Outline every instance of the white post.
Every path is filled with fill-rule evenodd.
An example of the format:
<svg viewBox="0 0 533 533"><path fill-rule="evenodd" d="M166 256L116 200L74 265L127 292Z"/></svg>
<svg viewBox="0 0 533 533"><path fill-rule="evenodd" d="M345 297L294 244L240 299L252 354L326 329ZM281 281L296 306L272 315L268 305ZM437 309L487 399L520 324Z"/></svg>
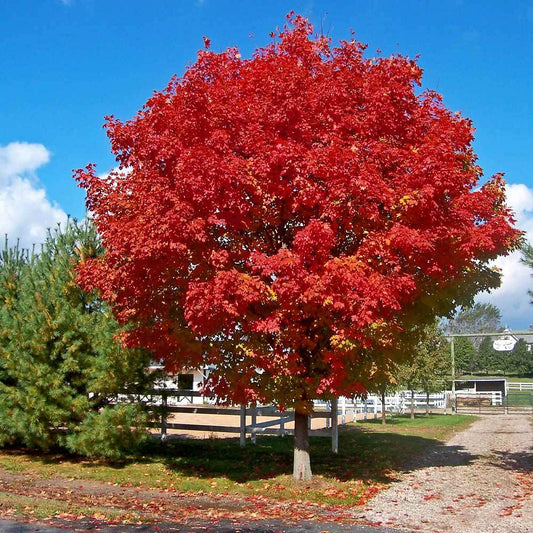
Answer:
<svg viewBox="0 0 533 533"><path fill-rule="evenodd" d="M332 434L332 452L336 454L338 453L338 400L339 399L335 398L331 400L331 412Z"/></svg>
<svg viewBox="0 0 533 533"><path fill-rule="evenodd" d="M241 447L245 447L246 441L246 407L243 403L241 406L240 419L240 445Z"/></svg>
<svg viewBox="0 0 533 533"><path fill-rule="evenodd" d="M161 440L164 441L167 436L167 417L168 413L167 410L168 404L168 400L166 391L162 392L162 397L161 404L162 402L161 421Z"/></svg>
<svg viewBox="0 0 533 533"><path fill-rule="evenodd" d="M252 406L251 423L252 427L256 427L255 426L257 422L257 405L255 402ZM256 444L257 437L257 433L252 433L251 436L251 443Z"/></svg>

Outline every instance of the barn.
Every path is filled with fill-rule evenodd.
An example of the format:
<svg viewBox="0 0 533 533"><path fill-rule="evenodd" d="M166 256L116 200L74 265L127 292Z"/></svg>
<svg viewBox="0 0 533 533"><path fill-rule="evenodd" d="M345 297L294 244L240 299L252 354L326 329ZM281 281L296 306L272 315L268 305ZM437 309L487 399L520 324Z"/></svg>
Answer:
<svg viewBox="0 0 533 533"><path fill-rule="evenodd" d="M508 395L508 383L506 378L488 378L484 379L455 379L455 389L457 392L484 393L501 392L502 397Z"/></svg>

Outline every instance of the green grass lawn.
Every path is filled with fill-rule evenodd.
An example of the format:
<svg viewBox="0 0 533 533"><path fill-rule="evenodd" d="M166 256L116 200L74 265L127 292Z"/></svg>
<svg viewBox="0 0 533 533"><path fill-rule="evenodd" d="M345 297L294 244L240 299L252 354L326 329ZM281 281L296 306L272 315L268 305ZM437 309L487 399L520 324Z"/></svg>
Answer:
<svg viewBox="0 0 533 533"><path fill-rule="evenodd" d="M533 391L521 391L511 390L508 394L505 401L506 405L510 406L525 407L533 407Z"/></svg>
<svg viewBox="0 0 533 533"><path fill-rule="evenodd" d="M0 467L14 472L31 472L32 476L51 479L55 476L161 489L174 489L179 491L239 495L247 496L257 494L283 499L293 499L330 504L361 504L368 496L395 478L397 472L415 455L424 453L471 424L475 417L460 415L422 415L413 420L408 417L395 417L394 422L383 427L379 421L360 422L342 427L339 436L339 454L331 453L331 441L327 438L311 438L311 459L314 478L304 486L294 482L291 475L292 469L293 439L289 437L258 437L255 446L248 441L245 448L240 448L238 439L171 439L164 443L153 440L137 455L119 463L101 462L55 454L26 453L18 450L0 450Z"/></svg>

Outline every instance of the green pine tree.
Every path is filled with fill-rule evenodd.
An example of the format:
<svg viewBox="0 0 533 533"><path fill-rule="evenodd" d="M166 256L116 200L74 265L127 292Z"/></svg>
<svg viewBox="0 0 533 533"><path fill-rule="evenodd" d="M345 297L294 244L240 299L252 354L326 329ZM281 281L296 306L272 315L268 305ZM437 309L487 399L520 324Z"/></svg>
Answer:
<svg viewBox="0 0 533 533"><path fill-rule="evenodd" d="M144 352L123 349L115 339L121 330L97 294L84 292L75 282L77 264L83 258L101 254L102 250L94 229L90 223L79 224L71 221L63 232L59 229L50 233L40 253L30 255L6 247L0 267L2 284L0 295L1 338L0 351L0 444L12 442L44 450L59 446L84 454L118 457L133 443L144 436L145 413L138 405L116 406L111 403L121 391L140 392L152 381L145 371L150 356Z"/></svg>

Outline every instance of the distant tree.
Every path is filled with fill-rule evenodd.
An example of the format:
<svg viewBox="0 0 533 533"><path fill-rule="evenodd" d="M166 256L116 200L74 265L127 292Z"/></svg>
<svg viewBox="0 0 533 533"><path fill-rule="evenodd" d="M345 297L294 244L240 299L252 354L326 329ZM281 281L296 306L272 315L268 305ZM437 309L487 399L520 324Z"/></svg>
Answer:
<svg viewBox="0 0 533 533"><path fill-rule="evenodd" d="M411 395L410 409L411 419L415 418L414 405L414 398L415 392L419 387L419 368L417 364L404 363L399 365L396 371L398 382L402 387L410 391Z"/></svg>
<svg viewBox="0 0 533 533"><path fill-rule="evenodd" d="M504 361L506 352L496 351L493 346L494 339L489 337L483 337L477 351L477 357L472 369L472 372L484 372L486 373L499 371L503 371L505 367Z"/></svg>
<svg viewBox="0 0 533 533"><path fill-rule="evenodd" d="M444 327L446 333L455 333L459 334L472 333L483 333L498 332L503 330L501 323L501 313L497 306L489 303L477 303L470 307L462 307L452 319L448 320ZM478 348L483 337L471 337L475 347Z"/></svg>
<svg viewBox="0 0 533 533"><path fill-rule="evenodd" d="M118 393L141 392L150 378L145 370L149 360L148 353L140 350L125 350L115 338L121 332L108 308L95 292L86 292L75 283L76 265L81 259L100 255L102 250L94 229L89 223L79 225L71 221L65 231L56 230L50 233L39 254L29 254L7 247L3 252L0 270L0 443L17 442L29 447L46 450L55 446L62 446L79 453L117 457L130 445L144 435L144 414L138 406L112 406L111 402Z"/></svg>
<svg viewBox="0 0 533 533"><path fill-rule="evenodd" d="M422 389L426 394L426 412L429 407L429 393L441 390L446 375L450 373L451 364L449 344L438 324L434 323L425 327L423 338L417 347L414 356L410 362L399 365L396 374L399 383L411 391L411 418L414 418L414 392Z"/></svg>
<svg viewBox="0 0 533 533"><path fill-rule="evenodd" d="M396 375L395 366L383 364L379 368L375 367L367 383L366 388L368 392L379 395L382 407L381 412L381 419L382 425L386 425L386 397L399 389L399 384Z"/></svg>
<svg viewBox="0 0 533 533"><path fill-rule="evenodd" d="M476 361L477 357L477 351L471 339L467 337L456 337L454 340L454 347L455 365L456 373L461 374L472 372L477 363Z"/></svg>
<svg viewBox="0 0 533 533"><path fill-rule="evenodd" d="M530 243L526 243L522 248L522 262L528 266L532 269L533 269L533 247ZM528 291L528 292L532 299L531 303L533 303L533 292L532 290Z"/></svg>
<svg viewBox="0 0 533 533"><path fill-rule="evenodd" d="M525 375L533 373L533 353L528 350L527 344L524 339L519 339L511 352L501 352L505 354L503 370L508 374Z"/></svg>
<svg viewBox="0 0 533 533"><path fill-rule="evenodd" d="M421 366L420 379L420 389L426 392L426 414L428 413L429 405L429 397L430 393L441 391L446 376L450 374L451 364L449 345L442 331L436 323L426 327L426 334L423 342L415 360L416 362L420 356L424 362Z"/></svg>

